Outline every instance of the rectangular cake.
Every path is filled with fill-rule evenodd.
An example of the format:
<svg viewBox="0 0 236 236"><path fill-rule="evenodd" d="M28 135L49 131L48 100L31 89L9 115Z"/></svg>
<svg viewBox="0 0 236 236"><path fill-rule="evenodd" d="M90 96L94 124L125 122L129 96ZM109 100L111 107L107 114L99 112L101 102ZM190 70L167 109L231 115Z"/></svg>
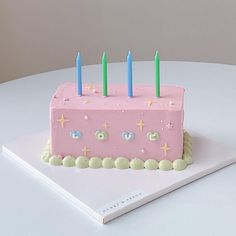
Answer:
<svg viewBox="0 0 236 236"><path fill-rule="evenodd" d="M75 157L82 156L89 157L97 157L101 158L110 157L114 158L123 157L130 159L137 158L144 160L150 159L159 160L168 160L172 161L182 158L183 150L183 126L184 114L183 109L184 93L184 89L176 86L161 86L161 97L156 97L154 87L141 85L133 87L134 97L127 97L127 86L123 85L109 85L109 95L104 98L101 85L83 85L83 96L78 96L76 84L72 83L65 83L60 86L51 99L50 106L51 154L65 156L71 155Z"/></svg>

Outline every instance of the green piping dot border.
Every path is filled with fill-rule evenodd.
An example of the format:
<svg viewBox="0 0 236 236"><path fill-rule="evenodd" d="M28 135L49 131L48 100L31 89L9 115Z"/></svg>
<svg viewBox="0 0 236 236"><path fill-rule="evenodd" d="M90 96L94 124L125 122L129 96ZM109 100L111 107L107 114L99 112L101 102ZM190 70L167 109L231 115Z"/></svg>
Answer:
<svg viewBox="0 0 236 236"><path fill-rule="evenodd" d="M41 156L41 160L51 165L55 166L76 167L80 169L89 168L95 168L93 169L102 168L109 169L113 168L122 169L128 169L130 168L136 170L146 169L150 170L154 170L158 169L163 171L172 170L180 171L185 169L189 165L193 163L192 156L192 138L190 134L186 131L184 131L183 142L183 153L182 158L177 159L173 161L165 160L158 161L154 159L149 159L145 161L138 158L135 158L130 160L126 158L122 157L112 158L105 158L93 157L89 158L81 156L80 157L66 156L63 158L59 155L50 155L50 141L48 141L42 152Z"/></svg>

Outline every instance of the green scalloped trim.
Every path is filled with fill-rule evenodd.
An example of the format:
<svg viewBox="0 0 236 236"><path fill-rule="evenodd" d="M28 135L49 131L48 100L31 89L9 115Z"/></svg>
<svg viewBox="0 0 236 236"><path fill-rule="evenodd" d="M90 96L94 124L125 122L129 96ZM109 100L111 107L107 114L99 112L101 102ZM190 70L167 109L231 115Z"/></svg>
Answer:
<svg viewBox="0 0 236 236"><path fill-rule="evenodd" d="M181 159L177 159L174 161L164 160L158 161L154 159L149 159L145 161L140 159L136 158L130 160L123 157L119 157L115 159L110 157L102 158L97 157L93 157L89 158L81 156L77 157L70 156L66 156L62 159L60 155L50 155L50 141L48 141L44 148L40 158L43 161L52 165L57 166L62 165L66 167L72 167L76 166L78 168L104 168L108 169L113 168L122 169L126 169L130 168L136 170L144 169L153 170L159 169L163 171L172 170L180 171L185 169L188 165L192 164L192 139L189 133L185 131L183 141L183 154Z"/></svg>

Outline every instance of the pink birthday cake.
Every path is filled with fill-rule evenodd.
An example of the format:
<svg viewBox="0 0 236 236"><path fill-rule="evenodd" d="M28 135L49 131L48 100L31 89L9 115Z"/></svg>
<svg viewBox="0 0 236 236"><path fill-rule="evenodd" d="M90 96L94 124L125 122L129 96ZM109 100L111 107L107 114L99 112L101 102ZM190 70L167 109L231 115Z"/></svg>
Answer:
<svg viewBox="0 0 236 236"><path fill-rule="evenodd" d="M155 96L155 89L151 86L146 86L140 85L133 88L133 97L127 97L127 86L123 85L109 85L109 96L103 96L103 90L102 86L95 84L82 86L83 96L79 96L77 90L78 86L74 83L66 83L59 86L52 98L50 104L50 141L47 145L42 155L43 160L53 165L76 166L80 168L84 168L88 167L95 168L115 168L124 169L128 168L137 169L142 169L181 170L185 169L187 165L192 163L192 153L191 138L189 134L184 131L183 123L184 119L184 88L173 86L160 86L161 94L160 98Z"/></svg>

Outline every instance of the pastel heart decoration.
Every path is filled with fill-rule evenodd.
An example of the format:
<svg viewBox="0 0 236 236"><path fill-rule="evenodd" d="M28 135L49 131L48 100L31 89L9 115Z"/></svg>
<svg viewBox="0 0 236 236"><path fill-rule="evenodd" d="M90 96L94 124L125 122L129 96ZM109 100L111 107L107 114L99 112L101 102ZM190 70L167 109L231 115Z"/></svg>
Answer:
<svg viewBox="0 0 236 236"><path fill-rule="evenodd" d="M77 130L76 131L72 131L70 132L70 136L74 139L80 139L82 136L82 132Z"/></svg>
<svg viewBox="0 0 236 236"><path fill-rule="evenodd" d="M130 141L134 139L135 138L135 134L133 132L129 131L126 131L122 132L122 138L127 141Z"/></svg>
<svg viewBox="0 0 236 236"><path fill-rule="evenodd" d="M103 140L107 139L108 135L109 134L105 131L97 130L95 133L95 137L99 140Z"/></svg>
<svg viewBox="0 0 236 236"><path fill-rule="evenodd" d="M159 139L160 137L159 133L157 132L148 132L147 134L147 138L151 141L155 141Z"/></svg>

